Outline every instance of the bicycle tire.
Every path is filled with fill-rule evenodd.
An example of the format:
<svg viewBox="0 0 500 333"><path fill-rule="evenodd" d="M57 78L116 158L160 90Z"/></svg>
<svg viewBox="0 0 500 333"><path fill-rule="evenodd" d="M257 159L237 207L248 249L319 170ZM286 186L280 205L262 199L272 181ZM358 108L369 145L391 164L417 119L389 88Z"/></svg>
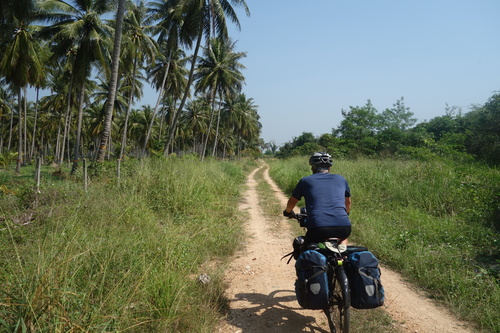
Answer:
<svg viewBox="0 0 500 333"><path fill-rule="evenodd" d="M331 333L349 333L350 327L350 294L347 276L343 267L341 266L335 268L335 273L330 286L331 288L331 293L329 307L323 310L327 317Z"/></svg>

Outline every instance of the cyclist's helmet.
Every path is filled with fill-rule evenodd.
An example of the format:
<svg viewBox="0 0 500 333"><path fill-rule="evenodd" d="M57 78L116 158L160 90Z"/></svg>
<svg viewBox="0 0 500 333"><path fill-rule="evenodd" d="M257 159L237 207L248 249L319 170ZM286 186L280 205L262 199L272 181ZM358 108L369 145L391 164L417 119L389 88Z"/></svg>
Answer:
<svg viewBox="0 0 500 333"><path fill-rule="evenodd" d="M315 152L309 159L309 164L312 166L322 168L329 168L333 165L333 161L331 155L327 153L321 152Z"/></svg>

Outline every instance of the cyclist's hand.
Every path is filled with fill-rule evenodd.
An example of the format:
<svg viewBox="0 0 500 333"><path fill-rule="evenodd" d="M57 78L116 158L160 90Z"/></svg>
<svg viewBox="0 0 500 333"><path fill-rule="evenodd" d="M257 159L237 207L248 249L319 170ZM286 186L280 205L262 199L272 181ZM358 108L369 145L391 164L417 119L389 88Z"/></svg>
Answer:
<svg viewBox="0 0 500 333"><path fill-rule="evenodd" d="M284 216L289 218L292 219L290 218L295 218L296 216L294 212L293 213L293 209L290 213L285 210L287 209L283 210L283 214Z"/></svg>

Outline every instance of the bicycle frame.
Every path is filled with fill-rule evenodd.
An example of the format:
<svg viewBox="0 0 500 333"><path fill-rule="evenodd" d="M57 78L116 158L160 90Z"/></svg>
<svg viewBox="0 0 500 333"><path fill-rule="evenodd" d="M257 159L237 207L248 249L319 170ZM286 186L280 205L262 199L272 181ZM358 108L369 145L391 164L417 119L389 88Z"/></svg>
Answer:
<svg viewBox="0 0 500 333"><path fill-rule="evenodd" d="M328 309L323 309L328 320L331 332L334 333L349 333L350 325L350 293L348 280L343 265L338 263L337 259L334 259L333 265L329 259L329 276L330 300Z"/></svg>

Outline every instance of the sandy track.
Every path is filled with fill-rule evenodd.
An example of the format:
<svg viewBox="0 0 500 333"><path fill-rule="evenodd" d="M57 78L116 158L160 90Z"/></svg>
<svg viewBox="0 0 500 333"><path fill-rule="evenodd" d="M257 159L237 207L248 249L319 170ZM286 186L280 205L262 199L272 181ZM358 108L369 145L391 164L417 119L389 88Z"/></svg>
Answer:
<svg viewBox="0 0 500 333"><path fill-rule="evenodd" d="M288 265L280 258L291 250L292 236L289 229L290 221L284 217L279 227L283 232L279 234L271 232L267 220L261 213L254 175L264 167L264 178L271 186L278 201L285 208L286 198L269 176L267 166L265 164L251 172L247 179L247 189L239 209L248 212L249 218L245 224L246 242L232 262L226 274L229 287L225 293L230 301L230 309L226 320L220 324L216 331L223 332L329 332L325 316L321 311L305 310L299 307L295 297L294 287L295 275L293 261ZM437 306L424 296L416 292L396 273L386 268L382 268L382 281L386 291L386 303L385 308L404 332L421 333L437 332L442 333L471 333L465 324L456 320L447 310Z"/></svg>

